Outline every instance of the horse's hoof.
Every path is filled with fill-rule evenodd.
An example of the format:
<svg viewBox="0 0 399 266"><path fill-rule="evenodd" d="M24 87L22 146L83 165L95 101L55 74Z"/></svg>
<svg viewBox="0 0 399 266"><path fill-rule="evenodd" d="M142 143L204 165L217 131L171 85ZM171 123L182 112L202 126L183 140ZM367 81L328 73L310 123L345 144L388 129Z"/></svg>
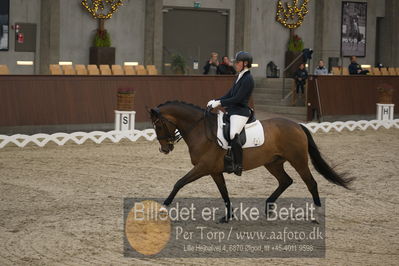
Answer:
<svg viewBox="0 0 399 266"><path fill-rule="evenodd" d="M165 206L169 206L171 203L171 201L167 199L166 199L163 204Z"/></svg>
<svg viewBox="0 0 399 266"><path fill-rule="evenodd" d="M219 223L228 223L229 221L229 219L225 216L219 219Z"/></svg>
<svg viewBox="0 0 399 266"><path fill-rule="evenodd" d="M273 216L273 212L265 212L266 218L266 220L268 220L270 219L268 218Z"/></svg>

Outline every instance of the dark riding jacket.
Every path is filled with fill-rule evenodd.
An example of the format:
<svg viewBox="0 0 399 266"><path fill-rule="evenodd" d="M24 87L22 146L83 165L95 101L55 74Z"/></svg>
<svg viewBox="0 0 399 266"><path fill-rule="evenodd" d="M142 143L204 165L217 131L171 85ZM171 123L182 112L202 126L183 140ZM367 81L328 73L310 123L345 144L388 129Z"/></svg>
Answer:
<svg viewBox="0 0 399 266"><path fill-rule="evenodd" d="M254 87L254 81L250 71L246 71L243 75L238 82L234 81L233 87L227 92L227 94L218 99L221 103L222 107L224 107L228 115L239 115L249 117L251 113L248 105L249 99L253 91Z"/></svg>

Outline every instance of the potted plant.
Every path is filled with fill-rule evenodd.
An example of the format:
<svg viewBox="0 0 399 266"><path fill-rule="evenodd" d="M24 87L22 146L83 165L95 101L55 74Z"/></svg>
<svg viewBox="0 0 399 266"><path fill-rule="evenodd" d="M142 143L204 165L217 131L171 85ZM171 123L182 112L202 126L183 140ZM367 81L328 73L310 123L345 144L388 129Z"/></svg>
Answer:
<svg viewBox="0 0 399 266"><path fill-rule="evenodd" d="M290 38L288 42L286 54L285 52L285 68L287 68L293 61L294 63L286 70L285 75L287 77L293 77L295 72L298 68L301 63L303 62L301 58L298 59L297 58L301 53L304 48L304 43L302 39L297 35L292 32L291 33ZM297 59L296 61L294 62L295 59Z"/></svg>
<svg viewBox="0 0 399 266"><path fill-rule="evenodd" d="M304 45L303 41L299 36L295 34L290 39L288 43L288 51L296 52L300 52L304 49Z"/></svg>
<svg viewBox="0 0 399 266"><path fill-rule="evenodd" d="M105 30L102 31L98 30L97 30L95 35L93 39L93 47L111 47L111 41L109 33Z"/></svg>
<svg viewBox="0 0 399 266"><path fill-rule="evenodd" d="M94 35L92 47L90 47L90 64L94 64L98 65L105 64L111 65L115 64L115 47L111 47L111 41L110 34L104 28L103 21L101 24L102 19L100 19L100 26Z"/></svg>
<svg viewBox="0 0 399 266"><path fill-rule="evenodd" d="M93 18L98 20L99 26L94 37L93 45L90 49L90 55L89 60L90 64L94 64L98 65L102 64L106 64L110 65L115 64L115 48L111 46L111 41L109 33L105 30L104 25L106 19L110 19L122 4L123 0L117 0L113 1L105 0L82 0L81 4Z"/></svg>
<svg viewBox="0 0 399 266"><path fill-rule="evenodd" d="M171 68L174 74L185 74L186 72L186 62L183 56L179 54L173 54L171 57Z"/></svg>
<svg viewBox="0 0 399 266"><path fill-rule="evenodd" d="M134 109L134 102L135 90L132 88L119 88L117 91L117 110L120 111L133 111Z"/></svg>

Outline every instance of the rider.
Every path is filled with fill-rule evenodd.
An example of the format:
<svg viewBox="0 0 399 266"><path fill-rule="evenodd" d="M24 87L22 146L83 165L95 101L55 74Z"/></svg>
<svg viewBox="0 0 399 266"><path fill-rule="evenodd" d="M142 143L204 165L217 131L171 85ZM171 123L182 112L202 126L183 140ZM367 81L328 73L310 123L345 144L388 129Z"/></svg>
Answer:
<svg viewBox="0 0 399 266"><path fill-rule="evenodd" d="M224 107L228 116L230 116L230 143L231 150L229 149L225 157L225 171L229 173L234 172L235 174L240 176L242 171L242 145L239 140L239 135L247 122L251 114L251 110L248 105L249 100L254 88L254 80L249 70L253 60L252 56L247 52L240 51L236 54L235 61L235 66L238 73L238 77L230 90L221 98L209 101L207 105L209 107L215 108L219 106Z"/></svg>

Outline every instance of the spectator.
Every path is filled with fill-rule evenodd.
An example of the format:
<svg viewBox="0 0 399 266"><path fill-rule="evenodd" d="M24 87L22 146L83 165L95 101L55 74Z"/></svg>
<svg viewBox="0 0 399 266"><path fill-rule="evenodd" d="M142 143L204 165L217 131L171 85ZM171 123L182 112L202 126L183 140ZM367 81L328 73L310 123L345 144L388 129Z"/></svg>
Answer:
<svg viewBox="0 0 399 266"><path fill-rule="evenodd" d="M219 68L218 54L214 52L211 53L211 58L207 61L203 69L204 69L204 75L214 75L219 74L219 71L218 66Z"/></svg>
<svg viewBox="0 0 399 266"><path fill-rule="evenodd" d="M300 90L304 95L304 87L306 83L307 77L308 79L308 74L305 68L305 65L302 63L299 67L299 68L295 73L294 80L295 78L296 88L296 93L298 94Z"/></svg>
<svg viewBox="0 0 399 266"><path fill-rule="evenodd" d="M370 71L366 70L363 70L360 65L356 62L357 60L356 56L351 56L351 63L348 68L351 75L365 75Z"/></svg>
<svg viewBox="0 0 399 266"><path fill-rule="evenodd" d="M328 71L324 64L324 61L321 59L320 61L319 59L319 63L314 72L314 75L328 75Z"/></svg>
<svg viewBox="0 0 399 266"><path fill-rule="evenodd" d="M219 74L224 75L234 75L236 74L236 70L234 68L232 63L227 56L223 56L222 61L222 62L219 66Z"/></svg>

